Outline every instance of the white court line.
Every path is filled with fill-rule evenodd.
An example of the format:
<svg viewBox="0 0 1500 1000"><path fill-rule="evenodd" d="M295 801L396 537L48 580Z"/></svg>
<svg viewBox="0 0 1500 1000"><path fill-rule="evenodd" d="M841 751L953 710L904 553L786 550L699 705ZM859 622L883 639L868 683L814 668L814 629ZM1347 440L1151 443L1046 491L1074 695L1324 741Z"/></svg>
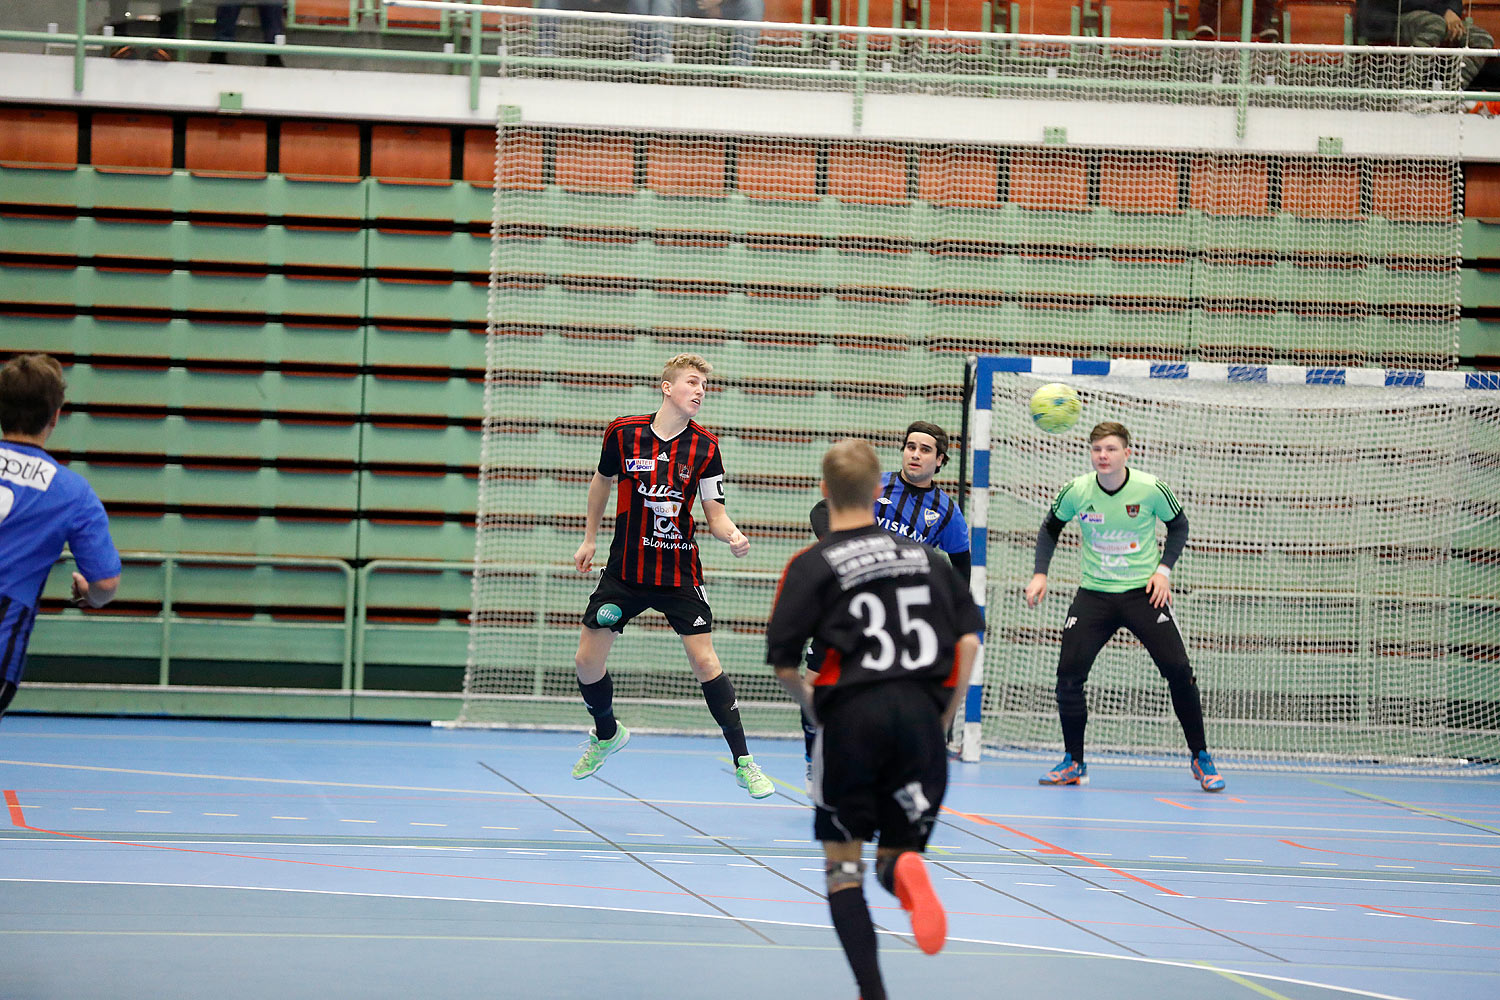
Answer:
<svg viewBox="0 0 1500 1000"><path fill-rule="evenodd" d="M72 811L106 811L104 807L72 807Z"/></svg>
<svg viewBox="0 0 1500 1000"><path fill-rule="evenodd" d="M206 812L201 815L211 817L215 817L238 818L239 814L220 812Z"/></svg>
<svg viewBox="0 0 1500 1000"><path fill-rule="evenodd" d="M338 821L344 823L365 824L374 824L378 821L365 819L355 819L345 818Z"/></svg>
<svg viewBox="0 0 1500 1000"><path fill-rule="evenodd" d="M124 768L44 762L0 759L0 765L47 768L113 774L124 774L309 787L348 788L381 791L409 791L467 795L530 801L536 797L536 793L511 791L490 788L484 789L435 786L416 786L306 779L297 779ZM804 813L808 807L794 803L768 802L747 802L740 799L726 800L688 800L654 799L657 804L679 806L724 806L760 809L793 809ZM625 796L605 796L546 794L548 800L615 803L637 801Z"/></svg>
<svg viewBox="0 0 1500 1000"><path fill-rule="evenodd" d="M809 923L742 916L582 904L528 901L507 899L362 892L338 890L289 888L270 886L92 880L71 880L0 877L0 882L164 888L192 888L403 900L475 903L689 918L827 931L826 923ZM1224 968L1205 962L1187 962L977 938L950 937L948 942L1111 960L1213 973L1229 973L1262 982L1275 982L1326 989L1343 994L1381 1000L1412 1000L1393 995L1240 969ZM78 935L121 936L157 936L157 932L127 931L75 931ZM20 936L37 932L26 930L0 930L0 936ZM224 932L216 936L255 937L256 933ZM878 933L907 938L910 934L878 929ZM307 937L306 931L290 931L277 936ZM181 932L161 932L159 936L188 936Z"/></svg>

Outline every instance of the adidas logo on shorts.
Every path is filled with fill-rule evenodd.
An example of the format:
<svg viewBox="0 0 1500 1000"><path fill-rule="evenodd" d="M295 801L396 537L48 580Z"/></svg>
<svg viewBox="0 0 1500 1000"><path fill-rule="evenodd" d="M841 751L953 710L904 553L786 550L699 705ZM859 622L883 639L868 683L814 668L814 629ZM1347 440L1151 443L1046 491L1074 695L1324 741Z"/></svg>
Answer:
<svg viewBox="0 0 1500 1000"><path fill-rule="evenodd" d="M700 614L695 620L692 624L694 627L698 626L702 626L706 624L706 622Z"/></svg>

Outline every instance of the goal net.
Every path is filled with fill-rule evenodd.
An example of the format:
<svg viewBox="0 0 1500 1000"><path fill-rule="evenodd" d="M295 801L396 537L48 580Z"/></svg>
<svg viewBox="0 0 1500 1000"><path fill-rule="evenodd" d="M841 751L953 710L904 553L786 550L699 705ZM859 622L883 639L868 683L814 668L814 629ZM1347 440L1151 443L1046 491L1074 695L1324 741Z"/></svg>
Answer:
<svg viewBox="0 0 1500 1000"><path fill-rule="evenodd" d="M1216 756L1268 764L1434 767L1500 760L1500 508L1494 487L1500 474L1500 391L1500 375L985 357L977 365L974 520L984 539L988 602L982 678L982 741L991 750L1060 746L1054 691L1058 650L1066 609L1078 586L1080 538L1075 525L1065 529L1049 572L1047 597L1037 609L1026 608L1019 593L1032 574L1036 534L1056 492L1067 480L1088 471L1087 432L1100 421L1118 421L1130 429L1134 466L1170 484L1189 518L1191 540L1172 577L1174 605L1201 690L1209 741ZM1101 653L1088 680L1088 752L1182 756L1186 748L1165 687L1141 645L1123 631ZM1035 388L1058 380L1076 387L1083 401L1082 419L1067 433L1047 435L1034 427L1027 402Z"/></svg>
<svg viewBox="0 0 1500 1000"><path fill-rule="evenodd" d="M571 665L582 611L597 578L571 569L604 427L614 416L654 411L662 363L679 352L702 353L716 368L700 421L722 439L730 514L753 542L744 561L699 531L718 648L752 732L796 733L796 715L763 665L763 631L780 569L807 542L822 452L840 436L868 437L893 468L905 426L920 418L947 428L955 448L937 483L958 489L963 358L972 354L1138 355L1185 361L1453 367L1457 345L1461 114L1409 115L1399 100L1438 102L1447 91L1402 91L1406 78L1449 80L1455 59L1345 51L1335 60L1289 48L1122 46L1119 41L911 31L868 35L810 26L635 21L561 11L544 34L533 11L515 10L505 28L501 72L520 105L507 108L497 129L484 417L465 722L586 726ZM609 660L623 714L633 726L713 731L699 691L664 620L652 612L630 626ZM612 506L599 536L603 552L613 526ZM579 127L588 114L611 124Z"/></svg>

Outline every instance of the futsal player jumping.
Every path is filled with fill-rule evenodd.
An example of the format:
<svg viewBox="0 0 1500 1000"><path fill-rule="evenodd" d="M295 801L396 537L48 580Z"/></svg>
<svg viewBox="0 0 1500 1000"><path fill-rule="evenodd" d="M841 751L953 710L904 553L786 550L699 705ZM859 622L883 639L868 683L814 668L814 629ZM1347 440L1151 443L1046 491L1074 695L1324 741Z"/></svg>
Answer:
<svg viewBox="0 0 1500 1000"><path fill-rule="evenodd" d="M99 608L114 598L120 579L121 561L110 536L106 511L90 485L78 474L60 464L43 448L58 422L66 388L60 364L48 355L22 354L0 367L0 506L0 717L10 705L22 678L30 635L46 578L67 544L78 570L72 573L72 598L76 605Z"/></svg>
<svg viewBox="0 0 1500 1000"><path fill-rule="evenodd" d="M878 527L870 504L881 484L878 458L868 441L848 439L836 443L822 459L823 489L830 502L830 532L792 559L784 572L767 629L767 659L779 681L820 726L814 750L815 792L814 832L824 850L828 898L832 920L864 1000L885 1000L873 922L864 895L863 843L877 836L876 879L910 912L915 943L929 955L941 950L946 937L946 915L932 888L922 857L947 784L946 734L961 701L978 646L979 612L958 574L927 547ZM798 673L809 638L825 649L824 660L810 685Z"/></svg>
<svg viewBox="0 0 1500 1000"><path fill-rule="evenodd" d="M720 727L736 763L736 781L755 799L771 796L774 786L749 753L732 682L723 672L711 640L713 618L703 586L692 505L699 497L710 532L739 559L748 554L750 543L725 512L724 469L717 439L694 420L704 401L712 366L697 354L679 354L667 362L660 379L661 405L655 414L619 417L606 428L601 456L589 488L584 539L574 556L578 572L589 572L595 554L597 531L612 489L616 495L615 529L607 564L586 608L575 663L583 703L594 720L587 747L571 772L578 780L592 775L629 740L630 732L613 714L613 682L605 664L613 643L629 621L650 607L662 612L683 642L689 665L700 683L708 708Z"/></svg>
<svg viewBox="0 0 1500 1000"><path fill-rule="evenodd" d="M1127 627L1141 642L1168 683L1173 707L1187 742L1192 773L1205 791L1216 792L1226 787L1207 749L1199 690L1171 604L1170 575L1188 540L1188 519L1171 490L1153 476L1127 467L1132 453L1128 429L1117 422L1103 422L1088 435L1093 472L1075 478L1060 489L1037 536L1034 575L1023 593L1028 606L1035 607L1047 594L1047 571L1060 534L1067 522L1077 520L1082 536L1082 582L1066 615L1057 672L1056 696L1065 749L1063 760L1038 780L1043 785L1082 785L1088 782L1083 743L1087 718L1084 685L1096 657L1116 630ZM1158 553L1155 525L1160 519L1167 527L1166 541Z"/></svg>

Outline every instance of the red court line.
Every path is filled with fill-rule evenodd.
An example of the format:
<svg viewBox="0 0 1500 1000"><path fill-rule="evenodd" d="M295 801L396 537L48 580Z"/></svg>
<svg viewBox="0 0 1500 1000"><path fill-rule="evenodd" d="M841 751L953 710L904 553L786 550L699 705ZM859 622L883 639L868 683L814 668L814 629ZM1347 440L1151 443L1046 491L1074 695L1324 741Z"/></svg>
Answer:
<svg viewBox="0 0 1500 1000"><path fill-rule="evenodd" d="M1169 799L1157 797L1155 801L1181 809L1191 811L1195 811L1195 807L1189 806Z"/></svg>
<svg viewBox="0 0 1500 1000"><path fill-rule="evenodd" d="M1049 843L1006 825L994 821L980 815L963 813L945 806L942 810L976 823L996 827L1043 846L1043 853L1064 855L1097 867L1156 890L1167 895L1182 896L1183 894L1169 889L1129 873L1104 864L1085 856Z"/></svg>
<svg viewBox="0 0 1500 1000"><path fill-rule="evenodd" d="M269 862L369 873L406 875L554 888L570 888L616 892L687 897L692 894L674 891L640 889L520 880L497 877L355 866L288 858L251 855L99 838L36 827L27 823L15 792L7 789L3 793L13 825L22 829L59 837L96 843L152 849L172 852ZM761 902L799 902L792 900L725 896L718 899Z"/></svg>
<svg viewBox="0 0 1500 1000"><path fill-rule="evenodd" d="M1363 858L1375 860L1400 861L1409 861L1426 864L1453 867L1453 861L1437 861L1430 859L1377 855L1335 850L1315 847L1303 844L1287 839L1280 839L1281 843L1303 850L1321 853L1326 853L1342 856ZM1478 864L1466 864L1464 867L1492 870L1494 865Z"/></svg>

